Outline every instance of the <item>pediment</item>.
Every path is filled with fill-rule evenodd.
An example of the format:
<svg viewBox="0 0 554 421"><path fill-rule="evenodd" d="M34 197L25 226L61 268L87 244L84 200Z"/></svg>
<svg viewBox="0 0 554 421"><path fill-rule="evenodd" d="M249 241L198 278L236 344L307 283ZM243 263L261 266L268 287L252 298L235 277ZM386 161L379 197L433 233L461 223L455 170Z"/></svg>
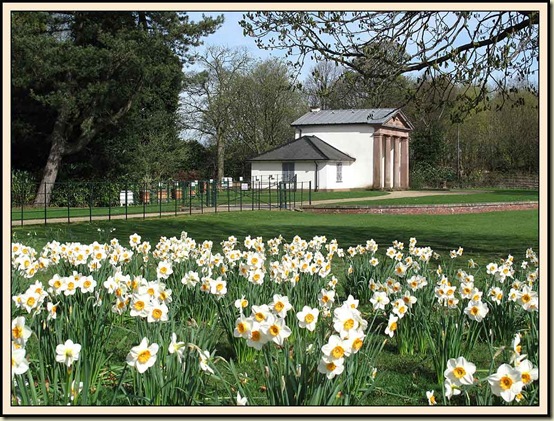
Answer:
<svg viewBox="0 0 554 421"><path fill-rule="evenodd" d="M404 116L399 113L398 113L394 115L382 125L392 127L408 130L411 130L412 128L408 121L404 118Z"/></svg>

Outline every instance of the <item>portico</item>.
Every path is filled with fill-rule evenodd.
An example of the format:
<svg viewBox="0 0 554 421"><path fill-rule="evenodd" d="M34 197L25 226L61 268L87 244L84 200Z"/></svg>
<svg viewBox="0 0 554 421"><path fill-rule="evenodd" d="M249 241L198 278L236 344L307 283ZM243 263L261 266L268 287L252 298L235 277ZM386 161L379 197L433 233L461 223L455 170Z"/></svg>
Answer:
<svg viewBox="0 0 554 421"><path fill-rule="evenodd" d="M398 122L392 122L393 127L383 125L373 133L374 143L374 157L373 188L378 189L393 190L409 189L409 128L404 126L399 120Z"/></svg>

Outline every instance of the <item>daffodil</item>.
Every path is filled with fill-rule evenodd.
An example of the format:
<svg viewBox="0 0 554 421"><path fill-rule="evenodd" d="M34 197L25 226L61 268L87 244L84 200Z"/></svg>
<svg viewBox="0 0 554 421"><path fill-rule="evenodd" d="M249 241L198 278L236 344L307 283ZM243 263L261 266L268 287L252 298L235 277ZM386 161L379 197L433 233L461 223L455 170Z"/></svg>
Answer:
<svg viewBox="0 0 554 421"><path fill-rule="evenodd" d="M321 289L320 293L318 295L318 299L320 306L329 308L330 307L331 307L334 302L335 298L335 291L333 290L329 290Z"/></svg>
<svg viewBox="0 0 554 421"><path fill-rule="evenodd" d="M234 337L241 337L247 339L250 334L252 327L253 322L252 317L245 317L241 314L235 324L235 328L233 333Z"/></svg>
<svg viewBox="0 0 554 421"><path fill-rule="evenodd" d="M199 363L200 367L204 372L208 372L212 374L214 374L214 370L209 366L209 362L211 357L210 352L207 350L202 350L198 349L199 355Z"/></svg>
<svg viewBox="0 0 554 421"><path fill-rule="evenodd" d="M488 313L489 312L487 304L480 301L471 300L467 305L468 306L464 309L464 313L472 320L479 322L481 322Z"/></svg>
<svg viewBox="0 0 554 421"><path fill-rule="evenodd" d="M432 406L432 405L436 405L437 403L434 395L434 391L427 391L426 394L428 400L428 404Z"/></svg>
<svg viewBox="0 0 554 421"><path fill-rule="evenodd" d="M266 342L267 343L270 339L266 334L262 332L260 323L253 321L252 326L247 339L247 345L257 350L260 350Z"/></svg>
<svg viewBox="0 0 554 421"><path fill-rule="evenodd" d="M136 368L138 372L142 374L149 368L153 366L157 358L157 353L159 349L158 344L154 343L148 345L148 338L143 338L140 344L132 348L131 349L126 358L127 364L131 366Z"/></svg>
<svg viewBox="0 0 554 421"><path fill-rule="evenodd" d="M532 362L526 359L522 360L515 365L515 369L520 372L524 388L529 385L534 381L538 379L538 368L534 366Z"/></svg>
<svg viewBox="0 0 554 421"><path fill-rule="evenodd" d="M227 283L220 277L215 278L217 279L210 279L209 286L210 284L210 292L211 294L216 296L219 298L223 297L227 292Z"/></svg>
<svg viewBox="0 0 554 421"><path fill-rule="evenodd" d="M397 329L397 325L398 317L395 316L391 314L390 313L387 327L385 330L385 334L387 334L391 337L393 337L394 333Z"/></svg>
<svg viewBox="0 0 554 421"><path fill-rule="evenodd" d="M158 264L156 272L157 274L157 278L160 279L166 279L173 273L171 261L160 261Z"/></svg>
<svg viewBox="0 0 554 421"><path fill-rule="evenodd" d="M57 317L58 303L55 304L51 302L48 302L47 305L47 321L58 318Z"/></svg>
<svg viewBox="0 0 554 421"><path fill-rule="evenodd" d="M130 302L130 316L135 317L141 317L143 318L148 316L148 310L150 306L151 297L148 294L145 293L141 294L132 294Z"/></svg>
<svg viewBox="0 0 554 421"><path fill-rule="evenodd" d="M156 300L152 300L146 309L147 313L147 320L149 323L162 322L168 320L168 307L162 302Z"/></svg>
<svg viewBox="0 0 554 421"><path fill-rule="evenodd" d="M12 379L16 374L23 374L27 371L29 367L29 363L25 357L26 351L24 348L17 348L12 345L11 356L11 375Z"/></svg>
<svg viewBox="0 0 554 421"><path fill-rule="evenodd" d="M200 282L200 278L197 272L193 271L190 271L185 274L185 276L181 279L181 283L189 288L193 288L195 286Z"/></svg>
<svg viewBox="0 0 554 421"><path fill-rule="evenodd" d="M176 333L172 333L171 341L168 347L168 350L170 354L176 354L178 358L179 362L182 362L183 355L184 353L185 343L181 341L179 342L178 343Z"/></svg>
<svg viewBox="0 0 554 421"><path fill-rule="evenodd" d="M350 295L346 298L348 299L342 304L350 308L357 309L359 304L359 300L355 299L354 298L352 295Z"/></svg>
<svg viewBox="0 0 554 421"><path fill-rule="evenodd" d="M76 388L75 381L74 379L71 384L70 391L70 399L71 401L75 400L83 389L83 382L79 382L78 386Z"/></svg>
<svg viewBox="0 0 554 421"><path fill-rule="evenodd" d="M494 395L502 397L507 402L512 402L518 394L520 394L524 385L522 378L521 372L514 368L508 364L502 364L498 369L496 373L488 377L488 381L491 387L491 390Z"/></svg>
<svg viewBox="0 0 554 421"><path fill-rule="evenodd" d="M243 310L243 309L247 307L249 303L243 294L240 299L235 300L234 305L242 314Z"/></svg>
<svg viewBox="0 0 554 421"><path fill-rule="evenodd" d="M444 391L444 396L450 400L452 396L460 395L462 391L458 385L454 383L448 378L446 378L444 382L444 387L445 393Z"/></svg>
<svg viewBox="0 0 554 421"><path fill-rule="evenodd" d="M385 306L390 302L390 300L386 292L376 291L373 295L370 301L373 305L374 310L385 310Z"/></svg>
<svg viewBox="0 0 554 421"><path fill-rule="evenodd" d="M319 314L319 309L315 308L312 308L308 306L304 306L302 310L296 314L299 321L299 325L301 328L305 328L310 331L314 331L315 329Z"/></svg>
<svg viewBox="0 0 554 421"><path fill-rule="evenodd" d="M328 379L331 379L340 374L344 371L344 359L332 360L323 356L318 365L318 371L323 374L325 374Z"/></svg>
<svg viewBox="0 0 554 421"><path fill-rule="evenodd" d="M80 358L81 345L77 343L73 343L72 339L68 339L64 344L57 345L56 350L56 361L64 364L69 367Z"/></svg>
<svg viewBox="0 0 554 421"><path fill-rule="evenodd" d="M137 248L140 244L141 240L141 236L135 233L131 235L130 235L129 239L130 245L132 248Z"/></svg>
<svg viewBox="0 0 554 421"><path fill-rule="evenodd" d="M333 326L336 332L343 338L347 337L351 331L357 330L360 326L361 318L357 309L351 307L344 303L342 306L334 310Z"/></svg>
<svg viewBox="0 0 554 421"><path fill-rule="evenodd" d="M237 395L236 400L237 406L245 406L247 403L247 397L241 397L240 392L237 392Z"/></svg>
<svg viewBox="0 0 554 421"><path fill-rule="evenodd" d="M252 316L255 321L259 323L263 322L269 318L273 317L273 316L270 309L268 305L264 304L262 305L253 305L252 308Z"/></svg>
<svg viewBox="0 0 554 421"><path fill-rule="evenodd" d="M272 322L265 323L261 325L262 334L263 333L272 341L279 345L283 345L284 340L290 336L292 332L290 328L285 324L285 320L282 318L277 318Z"/></svg>
<svg viewBox="0 0 554 421"><path fill-rule="evenodd" d="M537 292L532 290L529 286L524 286L520 291L520 293L517 302L521 305L524 310L529 311L538 311L538 296Z"/></svg>
<svg viewBox="0 0 554 421"><path fill-rule="evenodd" d="M31 336L32 332L30 328L25 324L25 319L22 315L12 320L12 341L19 345L21 347L25 347L28 338Z"/></svg>
<svg viewBox="0 0 554 421"><path fill-rule="evenodd" d="M447 361L447 367L444 373L445 378L449 379L453 384L458 385L469 385L473 384L473 375L476 370L476 365L468 361L462 356L457 358L452 358Z"/></svg>
<svg viewBox="0 0 554 421"><path fill-rule="evenodd" d="M349 342L342 339L337 335L331 335L327 343L321 349L326 358L330 361L334 361L343 359L345 357L350 355L351 351L351 347Z"/></svg>

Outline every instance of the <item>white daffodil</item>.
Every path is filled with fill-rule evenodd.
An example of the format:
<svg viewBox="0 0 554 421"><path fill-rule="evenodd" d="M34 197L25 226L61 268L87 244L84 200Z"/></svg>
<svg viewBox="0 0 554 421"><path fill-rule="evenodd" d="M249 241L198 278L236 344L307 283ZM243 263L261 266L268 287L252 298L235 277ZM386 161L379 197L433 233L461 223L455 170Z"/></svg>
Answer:
<svg viewBox="0 0 554 421"><path fill-rule="evenodd" d="M140 344L132 348L131 349L126 358L127 364L131 366L136 368L139 373L144 373L148 368L153 366L157 358L157 353L159 348L158 344L152 343L149 347L147 338L143 338Z"/></svg>
<svg viewBox="0 0 554 421"><path fill-rule="evenodd" d="M62 363L63 363L69 367L76 361L79 359L81 349L81 345L77 343L73 343L72 339L68 339L64 344L57 345L56 350L56 361Z"/></svg>

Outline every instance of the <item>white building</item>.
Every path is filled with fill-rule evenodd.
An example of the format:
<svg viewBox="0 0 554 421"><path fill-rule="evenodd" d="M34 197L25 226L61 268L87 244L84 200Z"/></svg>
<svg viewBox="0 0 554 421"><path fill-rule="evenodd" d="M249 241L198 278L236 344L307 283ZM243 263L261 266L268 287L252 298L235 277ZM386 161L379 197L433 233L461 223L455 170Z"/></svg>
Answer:
<svg viewBox="0 0 554 421"><path fill-rule="evenodd" d="M356 188L391 189L409 189L409 134L414 127L399 109L320 110L313 109L291 124L296 130L294 140L251 159L251 178L261 180L276 179L288 181L295 178L297 182L311 182L313 190L342 190Z"/></svg>

